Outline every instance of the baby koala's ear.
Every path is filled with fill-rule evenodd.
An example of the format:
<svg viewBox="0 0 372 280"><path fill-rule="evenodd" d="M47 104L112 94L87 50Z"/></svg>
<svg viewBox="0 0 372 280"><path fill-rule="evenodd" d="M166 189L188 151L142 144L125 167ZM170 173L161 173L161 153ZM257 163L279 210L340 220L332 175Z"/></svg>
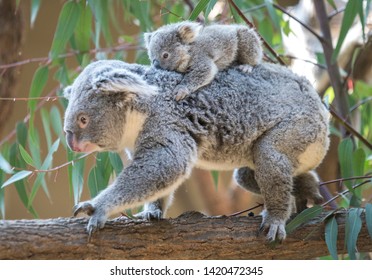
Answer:
<svg viewBox="0 0 372 280"><path fill-rule="evenodd" d="M197 37L199 34L202 28L202 25L198 23L186 21L186 22L181 23L178 29L178 31L179 35L183 42L188 44L194 42Z"/></svg>
<svg viewBox="0 0 372 280"><path fill-rule="evenodd" d="M145 34L144 32L144 38L145 46L148 50L149 48L149 47L153 33L154 32L146 32Z"/></svg>
<svg viewBox="0 0 372 280"><path fill-rule="evenodd" d="M72 86L66 86L68 87L64 88L63 92L63 96L67 99L69 100L71 96L72 90Z"/></svg>
<svg viewBox="0 0 372 280"><path fill-rule="evenodd" d="M116 93L121 92L129 96L138 95L147 96L151 95L156 94L156 88L150 85L140 76L124 69L114 69L114 68L104 72L98 73L97 77L93 78L92 82L92 86L94 90L98 90L105 93L115 92Z"/></svg>

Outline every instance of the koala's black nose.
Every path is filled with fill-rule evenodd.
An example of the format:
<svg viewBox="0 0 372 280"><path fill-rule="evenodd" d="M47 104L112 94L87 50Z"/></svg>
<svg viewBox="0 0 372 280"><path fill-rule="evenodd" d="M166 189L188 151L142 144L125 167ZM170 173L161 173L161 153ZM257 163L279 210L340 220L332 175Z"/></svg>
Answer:
<svg viewBox="0 0 372 280"><path fill-rule="evenodd" d="M156 59L155 58L152 62L153 66L156 68L160 68L160 64L158 60Z"/></svg>

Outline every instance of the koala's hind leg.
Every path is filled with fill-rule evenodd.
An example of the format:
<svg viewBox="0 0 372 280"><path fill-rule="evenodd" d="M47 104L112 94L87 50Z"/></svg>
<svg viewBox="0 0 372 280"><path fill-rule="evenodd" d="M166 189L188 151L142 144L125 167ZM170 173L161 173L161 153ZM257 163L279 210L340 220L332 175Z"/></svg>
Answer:
<svg viewBox="0 0 372 280"><path fill-rule="evenodd" d="M137 218L147 220L159 220L163 218L165 216L167 209L171 202L173 198L173 194L170 195L165 197L157 200L156 201L144 204L143 211L140 212L134 215Z"/></svg>
<svg viewBox="0 0 372 280"><path fill-rule="evenodd" d="M261 63L263 54L263 52L259 36L257 34L254 30L246 27L240 27L237 32L238 38L238 49L237 62L240 64L248 64L254 66Z"/></svg>
<svg viewBox="0 0 372 280"><path fill-rule="evenodd" d="M269 136L258 141L254 148L254 159L256 167L255 172L255 178L259 187L264 200L265 208L262 214L263 218L261 230L268 230L267 237L268 241L274 241L275 239L282 240L286 237L285 225L292 212L293 206L292 188L293 184L292 174L293 172L293 165L287 156L276 149L273 140L272 142Z"/></svg>
<svg viewBox="0 0 372 280"><path fill-rule="evenodd" d="M310 171L310 172L302 174L293 178L293 189L292 193L295 198L296 212L301 212L307 208L307 204L308 200L312 200L315 204L319 204L324 200L320 193L319 188L319 179L317 175L314 171ZM249 191L257 194L261 194L261 191L255 179L255 172L247 167L243 167L234 171L234 178L238 185L243 188Z"/></svg>
<svg viewBox="0 0 372 280"><path fill-rule="evenodd" d="M294 177L294 182L293 193L296 198L296 207L298 213L306 209L308 200L312 200L316 204L323 202L323 198L319 190L319 179L315 171L311 171Z"/></svg>

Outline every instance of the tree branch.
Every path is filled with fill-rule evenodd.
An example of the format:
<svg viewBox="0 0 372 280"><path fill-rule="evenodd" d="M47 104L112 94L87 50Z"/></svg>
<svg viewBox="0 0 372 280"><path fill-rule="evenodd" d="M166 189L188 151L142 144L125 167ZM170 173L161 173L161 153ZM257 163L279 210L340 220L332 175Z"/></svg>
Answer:
<svg viewBox="0 0 372 280"><path fill-rule="evenodd" d="M94 234L91 243L87 244L87 235L85 229L87 221L85 218L62 218L46 220L32 220L0 221L0 259L310 259L329 254L324 239L324 227L320 217L301 227L287 237L283 243L272 246L265 243L264 237L257 237L257 231L261 222L261 217L206 217L199 213L189 212L175 219L168 219L152 222L137 221L124 219L107 222L105 228ZM363 225L358 240L358 252L365 252L372 251L372 241L368 234L365 223L364 214L362 214ZM337 219L339 226L338 253L344 253L345 212L337 215Z"/></svg>

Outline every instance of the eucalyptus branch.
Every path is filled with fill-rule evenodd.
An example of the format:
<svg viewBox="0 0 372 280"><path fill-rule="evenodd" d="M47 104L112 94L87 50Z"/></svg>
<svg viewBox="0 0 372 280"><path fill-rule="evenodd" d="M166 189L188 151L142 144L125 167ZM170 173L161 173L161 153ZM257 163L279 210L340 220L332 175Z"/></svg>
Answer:
<svg viewBox="0 0 372 280"><path fill-rule="evenodd" d="M364 176L359 176L344 178L337 179L324 182L321 182L319 185L321 186L330 184L340 182L348 181L352 180L365 179L372 179L372 175L366 175Z"/></svg>
<svg viewBox="0 0 372 280"><path fill-rule="evenodd" d="M59 88L59 85L52 90L44 97L40 103L38 103L34 111L35 112L37 111L47 102L48 98L50 99L55 97L55 94ZM0 141L0 147L5 143L9 141L10 141L10 139L16 135L16 129L13 129L11 132ZM29 112L23 120L23 124L24 122L26 124L29 120L31 116L31 115Z"/></svg>
<svg viewBox="0 0 372 280"><path fill-rule="evenodd" d="M244 21L247 25L254 29L256 29L253 23L249 21L245 15L243 13L237 6L234 2L233 0L228 0L228 1L230 4L236 11L239 15ZM263 44L277 60L280 64L285 65L286 65L284 61L281 58L275 51L266 41L258 32L257 33L260 37L260 38L263 43Z"/></svg>
<svg viewBox="0 0 372 280"><path fill-rule="evenodd" d="M343 7L343 8L332 11L328 16L328 20L329 22L332 18L340 13L341 13L345 11L345 7Z"/></svg>
<svg viewBox="0 0 372 280"><path fill-rule="evenodd" d="M139 47L138 45L130 44L122 44L112 47L93 49L92 49L88 51L71 51L64 54L59 55L58 58L65 58L70 57L81 54L95 54L100 52L109 53L113 53L125 50L129 50L138 49ZM52 63L52 60L48 57L41 57L37 58L33 58L27 59L13 63L0 65L0 69L7 69L20 66L31 63L39 62L40 63L44 63L48 65Z"/></svg>
<svg viewBox="0 0 372 280"><path fill-rule="evenodd" d="M369 98L366 98L360 101L356 104L350 108L350 112L352 112L358 108L359 107L363 105L368 102L372 101L372 97L367 97Z"/></svg>
<svg viewBox="0 0 372 280"><path fill-rule="evenodd" d="M181 16L180 16L177 14L173 12L167 8L163 6L162 8L161 6L160 12L160 16L167 15L165 14L170 14L182 20L186 20ZM164 10L167 12L162 12Z"/></svg>
<svg viewBox="0 0 372 280"><path fill-rule="evenodd" d="M257 203L257 205L251 208L244 210L228 215L228 217L237 216L239 215L255 209L259 208L264 206L265 205L261 203Z"/></svg>
<svg viewBox="0 0 372 280"><path fill-rule="evenodd" d="M45 97L28 97L30 98L24 97L19 97L21 98L13 97L4 97L6 98L0 97L0 100L7 101L22 101L39 100L43 100L48 101L46 102L53 101L51 102L58 100L60 98L65 98L61 96L51 96L53 97L47 96L43 96Z"/></svg>
<svg viewBox="0 0 372 280"><path fill-rule="evenodd" d="M314 65L322 69L326 70L328 68L325 65L317 63L313 61L301 58L296 57L291 55L279 55L280 57L292 59L300 60Z"/></svg>
<svg viewBox="0 0 372 280"><path fill-rule="evenodd" d="M336 120L337 121L343 125L347 131L349 131L352 135L356 137L364 144L370 149L372 150L372 143L371 143L358 132L344 119L331 107L333 106L330 106L329 110L332 115Z"/></svg>
<svg viewBox="0 0 372 280"><path fill-rule="evenodd" d="M321 205L323 207L324 207L328 204L340 197L345 195L346 194L350 192L350 189L347 189L343 191L344 192L339 193L331 199ZM366 181L360 183L352 187L353 191L354 190L368 183L372 183L371 182L370 180L366 180Z"/></svg>
<svg viewBox="0 0 372 280"><path fill-rule="evenodd" d="M96 152L90 152L85 154L75 159L70 161L63 164L50 169L44 170L40 169L30 170L34 173L44 173L58 171L64 167L65 167L71 164L73 165L74 163L83 159Z"/></svg>

